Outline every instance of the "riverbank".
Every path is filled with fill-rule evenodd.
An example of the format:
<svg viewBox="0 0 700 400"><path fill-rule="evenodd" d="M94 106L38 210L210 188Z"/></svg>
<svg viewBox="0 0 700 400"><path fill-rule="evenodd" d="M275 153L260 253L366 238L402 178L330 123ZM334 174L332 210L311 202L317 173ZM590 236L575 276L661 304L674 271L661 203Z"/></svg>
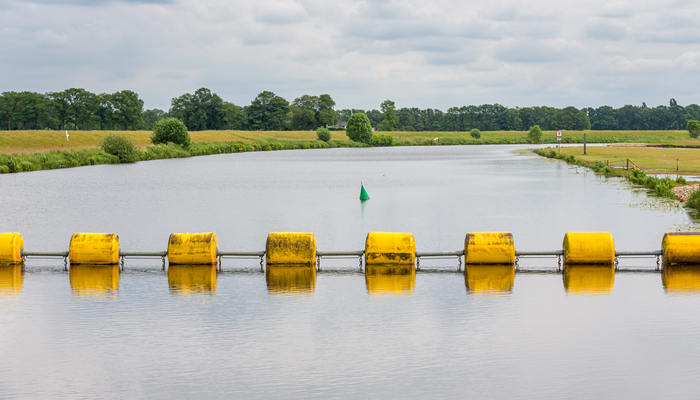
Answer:
<svg viewBox="0 0 700 400"><path fill-rule="evenodd" d="M69 131L66 139L65 131L43 130L24 130L22 131L0 131L0 153L8 154L13 153L42 152L54 150L81 150L99 147L106 136L114 134L126 137L135 145L141 147L150 146L151 131ZM439 132L433 131L419 132L394 131L390 132L376 132L392 136L392 145L431 145L492 144L528 144L527 131L483 131L478 139L470 136L469 132ZM640 143L658 145L689 146L700 142L689 138L687 131L565 131L562 143L583 143L584 133L588 143ZM211 130L209 131L191 131L190 135L193 143L229 143L271 145L275 143L309 143L318 141L315 131L257 131ZM331 131L331 140L339 143L350 142L344 131ZM542 137L543 143L556 143L556 135L554 131L544 131Z"/></svg>
<svg viewBox="0 0 700 400"><path fill-rule="evenodd" d="M112 133L126 138L138 148L137 161L256 151L348 147L364 147L368 145L351 141L343 131L331 131L331 141L324 142L317 139L315 131L243 131L223 130L190 132L192 143L187 149L176 145L151 145L151 131L67 131L54 131L48 130L0 131L0 173L10 173L114 163L119 163L117 157L106 153L100 149L103 139ZM380 133L386 137L391 137L389 141L382 141L380 145L401 146L515 144L529 144L526 131L484 131L479 138L474 138L467 132L416 132L394 131ZM684 131L566 131L563 143L582 143L585 133L588 143L651 143L671 145L680 145L689 141L688 133ZM544 143L556 143L555 131L544 131L542 139Z"/></svg>
<svg viewBox="0 0 700 400"><path fill-rule="evenodd" d="M662 197L680 201L683 205L692 210L696 211L700 211L700 202L694 201L700 197L697 184L689 184L681 175L677 179L673 179L666 177L657 177L647 174L643 171L634 168L628 169L614 168L606 164L600 160L594 160L584 159L585 156L575 156L563 151L565 148L560 152L552 148L546 148L542 149L534 149L533 152L541 156L552 159L557 159L573 165L580 166L592 169L596 173L608 177L621 177L632 183L646 188L655 195Z"/></svg>
<svg viewBox="0 0 700 400"><path fill-rule="evenodd" d="M564 147L560 149L562 155L566 156L573 155L578 159L590 162L600 161L605 164L616 165L627 164L626 159L647 173L662 174L700 175L700 151L696 149L685 148L653 147L616 146L593 146L587 148L587 154L583 155L583 147Z"/></svg>

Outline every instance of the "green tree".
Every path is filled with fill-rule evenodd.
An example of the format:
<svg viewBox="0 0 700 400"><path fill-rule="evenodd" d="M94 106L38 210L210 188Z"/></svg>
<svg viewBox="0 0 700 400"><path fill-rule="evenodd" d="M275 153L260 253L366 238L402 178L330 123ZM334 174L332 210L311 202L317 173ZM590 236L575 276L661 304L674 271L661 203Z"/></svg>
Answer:
<svg viewBox="0 0 700 400"><path fill-rule="evenodd" d="M317 129L317 138L322 141L327 142L329 142L331 137L329 129L328 129L324 127L321 127Z"/></svg>
<svg viewBox="0 0 700 400"><path fill-rule="evenodd" d="M183 122L176 118L166 118L159 121L155 124L151 138L152 144L164 144L173 143L181 145L185 147L189 145L191 139L186 127Z"/></svg>
<svg viewBox="0 0 700 400"><path fill-rule="evenodd" d="M530 128L528 133L528 137L531 143L541 143L542 137L542 131L539 126L540 125L535 125Z"/></svg>
<svg viewBox="0 0 700 400"><path fill-rule="evenodd" d="M246 109L246 113L248 117L248 124L251 130L282 130L287 127L289 108L289 103L283 98L270 91L264 91L259 94L256 97Z"/></svg>
<svg viewBox="0 0 700 400"><path fill-rule="evenodd" d="M229 102L224 102L223 107L223 116L224 128L226 129L243 130L247 128L247 119L246 115L244 111L241 107Z"/></svg>
<svg viewBox="0 0 700 400"><path fill-rule="evenodd" d="M99 101L97 95L94 94L82 88L71 88L64 91L64 98L68 104L68 118L75 129L89 129L96 118L96 111Z"/></svg>
<svg viewBox="0 0 700 400"><path fill-rule="evenodd" d="M114 110L110 94L102 93L97 96L98 98L97 106L95 112L99 125L99 129L104 129L111 128L113 125Z"/></svg>
<svg viewBox="0 0 700 400"><path fill-rule="evenodd" d="M480 130L475 128L470 130L470 136L475 139L479 139L481 136Z"/></svg>
<svg viewBox="0 0 700 400"><path fill-rule="evenodd" d="M171 100L171 107L169 113L172 117L180 119L191 130L221 129L226 125L225 116L226 108L223 101L220 96L206 88L199 88L193 94L187 93Z"/></svg>
<svg viewBox="0 0 700 400"><path fill-rule="evenodd" d="M317 117L318 123L322 126L326 127L330 125L334 125L338 123L338 116L334 108L336 103L329 94L321 94L318 98L318 104Z"/></svg>
<svg viewBox="0 0 700 400"><path fill-rule="evenodd" d="M137 93L129 90L117 91L110 96L110 102L114 111L113 112L113 118L117 126L125 130L131 130L136 129L142 124L143 108L143 101L139 98Z"/></svg>
<svg viewBox="0 0 700 400"><path fill-rule="evenodd" d="M134 145L126 138L122 136L114 134L110 134L104 139L102 144L102 148L106 153L114 155L119 158L120 163L132 163L138 160L138 153Z"/></svg>
<svg viewBox="0 0 700 400"><path fill-rule="evenodd" d="M378 126L378 129L384 131L393 131L397 127L399 122L399 118L396 114L395 103L390 100L385 100L380 106L384 118Z"/></svg>
<svg viewBox="0 0 700 400"><path fill-rule="evenodd" d="M686 128L689 132L690 137L693 138L698 138L700 135L700 121L696 120L689 120L688 122L687 120Z"/></svg>
<svg viewBox="0 0 700 400"><path fill-rule="evenodd" d="M70 110L70 100L68 94L64 91L62 92L53 92L48 95L51 102L51 106L54 114L57 121L57 127L60 129L67 129L69 124L71 123Z"/></svg>
<svg viewBox="0 0 700 400"><path fill-rule="evenodd" d="M166 118L166 112L162 110L158 109L148 109L143 112L143 127L148 130L152 130L157 122L162 119Z"/></svg>
<svg viewBox="0 0 700 400"><path fill-rule="evenodd" d="M7 130L11 130L13 127L13 121L16 117L18 110L20 102L20 94L17 92L3 92L0 101L0 118L6 121Z"/></svg>
<svg viewBox="0 0 700 400"><path fill-rule="evenodd" d="M346 133L349 138L354 141L369 144L372 138L372 127L369 119L365 113L355 113L350 118L346 127Z"/></svg>
<svg viewBox="0 0 700 400"><path fill-rule="evenodd" d="M319 101L318 97L309 95L304 95L294 99L290 107L291 115L291 125L292 129L301 130L308 130L313 129L319 126L317 114L318 105Z"/></svg>

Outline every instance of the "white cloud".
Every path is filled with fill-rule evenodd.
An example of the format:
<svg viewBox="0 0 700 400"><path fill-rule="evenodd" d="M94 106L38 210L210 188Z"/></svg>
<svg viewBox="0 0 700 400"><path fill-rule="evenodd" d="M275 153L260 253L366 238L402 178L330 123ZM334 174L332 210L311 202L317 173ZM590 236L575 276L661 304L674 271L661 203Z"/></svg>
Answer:
<svg viewBox="0 0 700 400"><path fill-rule="evenodd" d="M696 2L647 0L607 2L603 0L584 2L546 0L483 2L450 0L420 1L286 0L235 1L221 0L102 0L9 0L0 14L0 90L33 90L43 92L79 86L99 93L131 88L140 93L149 107L167 108L172 97L205 86L237 104L247 104L261 90L271 90L291 100L304 93L331 93L340 107L377 107L384 98L394 99L398 105L436 108L490 102L522 106L540 104L559 106L638 103L665 104L668 98L686 95L687 103L700 101L689 88L697 86L699 30L692 18L700 9Z"/></svg>

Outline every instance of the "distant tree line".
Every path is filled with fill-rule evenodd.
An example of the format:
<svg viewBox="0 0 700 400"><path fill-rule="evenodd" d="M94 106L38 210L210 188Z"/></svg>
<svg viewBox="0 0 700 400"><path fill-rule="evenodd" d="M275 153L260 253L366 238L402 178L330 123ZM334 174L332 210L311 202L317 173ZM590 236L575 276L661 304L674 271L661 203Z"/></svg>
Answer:
<svg viewBox="0 0 700 400"><path fill-rule="evenodd" d="M683 107L672 98L668 106L649 107L628 105L618 108L608 106L578 109L574 107L555 108L546 106L509 108L498 104L489 104L452 107L445 111L437 109L397 108L392 100L382 102L379 109L366 110L358 109L335 110L335 102L329 94L303 95L290 102L270 91L263 91L254 98L249 105L241 106L225 101L217 94L205 88L173 98L169 110L152 109L144 110L142 101L137 93L127 90L111 93L95 94L83 89L73 88L59 92L42 93L28 92L3 92L0 96L0 129L44 129L121 130L152 129L157 121L170 117L178 118L191 130L235 129L240 130L311 130L321 127L343 127L354 113L365 113L374 129L381 131L403 130L414 131L527 130L536 124L545 130L563 129L576 130L649 130L684 129L688 120L700 120L700 106L693 104Z"/></svg>

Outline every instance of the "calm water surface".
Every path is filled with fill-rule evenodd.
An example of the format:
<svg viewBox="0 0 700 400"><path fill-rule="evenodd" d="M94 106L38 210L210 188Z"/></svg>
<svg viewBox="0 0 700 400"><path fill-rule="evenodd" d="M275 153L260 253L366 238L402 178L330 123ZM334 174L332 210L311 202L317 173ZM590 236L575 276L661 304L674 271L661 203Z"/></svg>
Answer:
<svg viewBox="0 0 700 400"><path fill-rule="evenodd" d="M129 262L125 272L73 269L69 274L53 261L31 261L25 273L0 267L0 398L324 398L625 398L695 398L699 392L700 276L696 270L613 274L603 270L580 279L575 270L567 273L487 273L471 270L467 279L452 260L432 261L431 267L444 271L393 276L358 273L356 260L330 262L330 271L258 271L256 261L228 262L224 273L184 268L161 272L159 262ZM221 250L262 250L268 231L313 231L322 250L361 249L367 231L407 231L415 233L418 251L462 249L466 231L509 230L521 250L559 249L565 231L612 231L618 250L658 250L663 232L695 226L684 210L658 201L618 180L605 180L582 169L511 153L515 145L266 152L156 161L123 166L101 166L0 176L1 231L22 231L28 250L65 250L73 231L119 232L123 250L164 250L171 232L216 231ZM357 199L361 180L373 198L362 205ZM552 271L557 264L551 260L530 261L531 266ZM653 269L655 262L641 259L638 266Z"/></svg>

